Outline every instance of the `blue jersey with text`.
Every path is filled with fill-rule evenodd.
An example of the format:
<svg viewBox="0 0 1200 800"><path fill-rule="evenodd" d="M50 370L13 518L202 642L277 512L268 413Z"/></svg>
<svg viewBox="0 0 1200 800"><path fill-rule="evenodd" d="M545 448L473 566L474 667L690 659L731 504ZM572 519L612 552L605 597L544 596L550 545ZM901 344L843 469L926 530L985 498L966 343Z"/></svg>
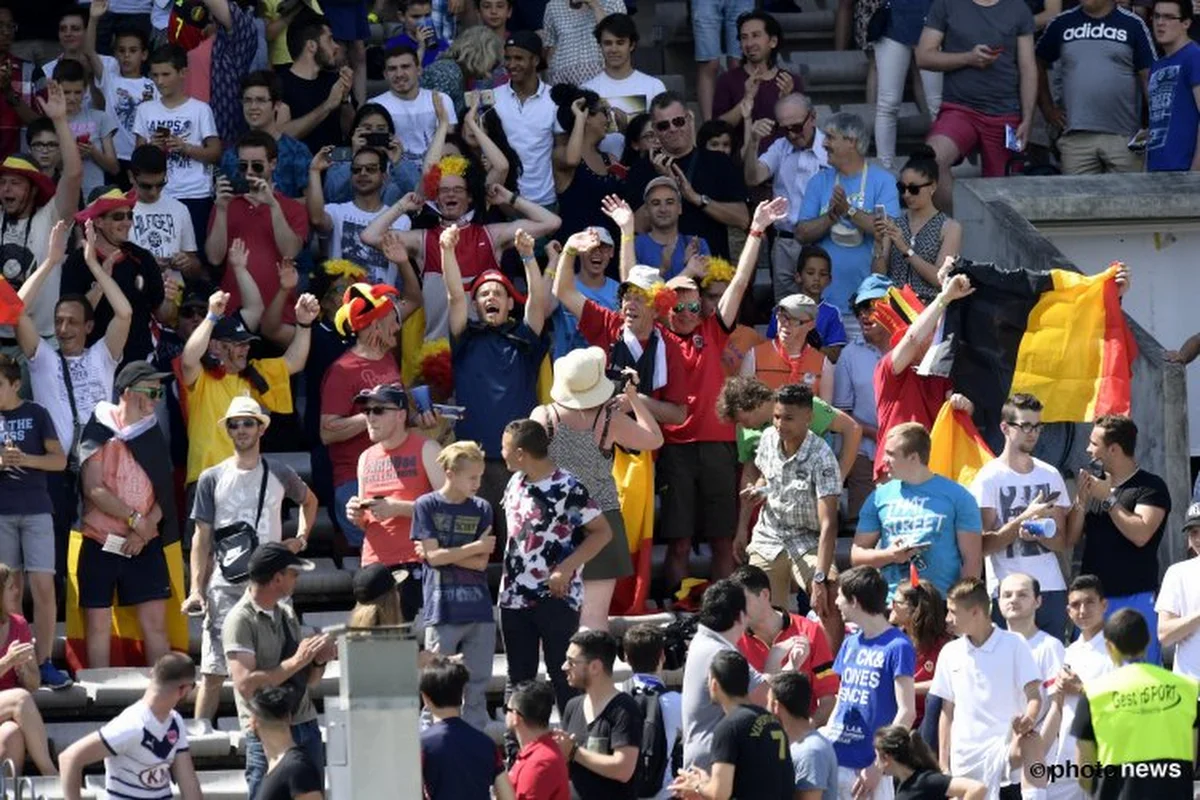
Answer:
<svg viewBox="0 0 1200 800"><path fill-rule="evenodd" d="M845 638L832 668L841 678L834 715L822 732L833 744L839 766L855 769L865 768L876 760L872 737L879 728L892 724L898 708L894 687L894 680L900 676L914 676L915 650L907 636L897 628L889 628L878 636L868 640L860 630Z"/></svg>

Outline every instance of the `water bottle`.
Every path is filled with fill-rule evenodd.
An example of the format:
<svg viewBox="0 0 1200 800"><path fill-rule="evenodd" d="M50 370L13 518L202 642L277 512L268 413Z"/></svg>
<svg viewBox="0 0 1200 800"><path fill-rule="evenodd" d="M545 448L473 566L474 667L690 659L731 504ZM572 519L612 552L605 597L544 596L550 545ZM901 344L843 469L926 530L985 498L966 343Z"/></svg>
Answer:
<svg viewBox="0 0 1200 800"><path fill-rule="evenodd" d="M1056 521L1052 518L1041 518L1026 521L1021 525L1022 529L1031 534L1043 538L1052 538L1056 532Z"/></svg>

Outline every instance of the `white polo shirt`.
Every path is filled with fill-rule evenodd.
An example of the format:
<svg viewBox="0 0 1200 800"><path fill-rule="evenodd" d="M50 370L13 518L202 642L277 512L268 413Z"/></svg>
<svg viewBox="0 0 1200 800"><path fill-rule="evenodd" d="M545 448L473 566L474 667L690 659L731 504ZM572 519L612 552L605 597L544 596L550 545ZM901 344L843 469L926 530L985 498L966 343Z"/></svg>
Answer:
<svg viewBox="0 0 1200 800"><path fill-rule="evenodd" d="M1154 610L1160 613L1166 611L1183 618L1200 610L1200 558L1193 558L1170 566L1164 575ZM1178 674L1200 680L1200 635L1193 633L1180 641L1176 646L1173 671Z"/></svg>
<svg viewBox="0 0 1200 800"><path fill-rule="evenodd" d="M1085 686L1116 668L1106 650L1103 633L1099 632L1088 641L1081 636L1066 648L1063 660L1081 680ZM1060 725L1057 738L1047 744L1046 764L1064 764L1075 761L1077 741L1070 733L1080 698L1076 695L1068 695L1064 701ZM1046 789L1046 800L1087 800L1077 782L1068 776L1052 782Z"/></svg>
<svg viewBox="0 0 1200 800"><path fill-rule="evenodd" d="M536 92L522 102L518 97L511 83L495 89L495 108L511 146L521 159L523 170L518 186L520 194L530 201L543 206L552 205L556 200L552 169L552 156L557 107L550 95L550 87L539 80Z"/></svg>
<svg viewBox="0 0 1200 800"><path fill-rule="evenodd" d="M769 171L773 179L773 189L775 196L784 196L788 201L788 217L776 223L776 227L791 234L799 221L800 210L809 181L823 167L829 167L827 154L824 145L824 133L818 129L815 133L812 147L804 150L797 149L785 136L776 140L758 159Z"/></svg>
<svg viewBox="0 0 1200 800"><path fill-rule="evenodd" d="M946 644L939 657L929 693L954 703L950 760L951 774L957 777L970 777L983 782L991 788L998 788L1007 773L1007 744L1011 736L1013 718L1023 713L1026 705L1024 686L1031 682L1041 682L1042 676L1029 645L1023 636L993 626L992 633L982 646L975 647L965 635Z"/></svg>

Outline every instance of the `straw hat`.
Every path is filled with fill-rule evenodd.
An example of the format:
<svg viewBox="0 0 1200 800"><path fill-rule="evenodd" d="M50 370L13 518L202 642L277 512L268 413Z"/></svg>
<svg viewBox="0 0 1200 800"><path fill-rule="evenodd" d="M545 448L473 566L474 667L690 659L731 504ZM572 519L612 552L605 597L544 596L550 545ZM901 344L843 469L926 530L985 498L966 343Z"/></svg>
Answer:
<svg viewBox="0 0 1200 800"><path fill-rule="evenodd" d="M253 398L246 396L233 397L226 413L219 421L220 426L224 426L227 420L237 418L255 418L265 429L270 423L270 417L263 412L259 404Z"/></svg>
<svg viewBox="0 0 1200 800"><path fill-rule="evenodd" d="M572 350L554 363L554 379L550 392L551 397L562 406L574 409L585 409L599 406L613 396L615 385L605 374L607 358L604 350L598 347Z"/></svg>

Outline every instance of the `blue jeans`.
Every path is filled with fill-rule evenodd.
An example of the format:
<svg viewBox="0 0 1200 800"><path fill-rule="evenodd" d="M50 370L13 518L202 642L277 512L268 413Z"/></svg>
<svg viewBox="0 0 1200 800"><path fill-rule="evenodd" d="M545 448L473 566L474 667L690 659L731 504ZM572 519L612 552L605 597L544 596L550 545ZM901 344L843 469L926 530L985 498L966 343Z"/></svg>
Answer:
<svg viewBox="0 0 1200 800"><path fill-rule="evenodd" d="M255 800L268 769L268 763L261 741L253 733L246 733L246 761L245 774L248 787L248 800ZM318 723L315 719L291 726L292 737L296 744L306 752L320 773L324 774L325 764L325 754Z"/></svg>
<svg viewBox="0 0 1200 800"><path fill-rule="evenodd" d="M692 0L692 18L693 36L695 43L695 58L697 62L705 62L717 60L723 54L732 58L740 58L741 52L736 21L742 13L754 10L755 5L753 0Z"/></svg>
<svg viewBox="0 0 1200 800"><path fill-rule="evenodd" d="M1042 604L1035 613L1035 623L1038 628L1061 641L1066 641L1068 623L1067 606L1067 591L1046 591L1041 593ZM992 619L998 627L1005 628L1006 624L1000 612L998 599L993 598Z"/></svg>
<svg viewBox="0 0 1200 800"><path fill-rule="evenodd" d="M1137 594L1119 597L1108 597L1105 615L1105 621L1118 610L1124 608L1131 608L1140 613L1146 620L1150 635L1150 642L1144 662L1156 665L1161 665L1161 647L1157 634L1157 614L1154 607L1154 592L1143 592Z"/></svg>
<svg viewBox="0 0 1200 800"><path fill-rule="evenodd" d="M337 522L348 544L353 547L361 547L365 537L363 530L351 523L346 514L346 505L350 498L356 495L358 491L357 479L335 486L333 511Z"/></svg>

